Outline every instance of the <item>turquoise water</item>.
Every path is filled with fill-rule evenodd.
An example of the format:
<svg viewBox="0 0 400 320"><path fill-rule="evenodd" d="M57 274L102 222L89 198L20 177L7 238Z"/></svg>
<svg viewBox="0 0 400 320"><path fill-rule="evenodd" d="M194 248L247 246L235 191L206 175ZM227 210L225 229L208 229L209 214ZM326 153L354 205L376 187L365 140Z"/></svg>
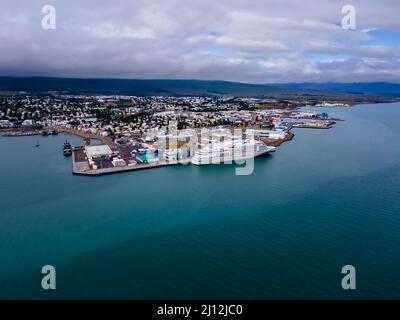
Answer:
<svg viewBox="0 0 400 320"><path fill-rule="evenodd" d="M295 129L295 140L283 145L271 156L256 159L254 174L247 176L235 176L234 166L176 166L98 177L72 177L70 158L63 158L62 147L65 136L10 138L0 137L0 298L221 298L286 299L337 298L400 298L400 104L322 109L333 116L345 119L330 130ZM57 290L49 292L41 289L41 267L48 263L57 268ZM341 267L347 264L355 265L357 272L357 291L341 290ZM68 137L73 144L80 144L80 139ZM33 147L38 139L40 148Z"/></svg>

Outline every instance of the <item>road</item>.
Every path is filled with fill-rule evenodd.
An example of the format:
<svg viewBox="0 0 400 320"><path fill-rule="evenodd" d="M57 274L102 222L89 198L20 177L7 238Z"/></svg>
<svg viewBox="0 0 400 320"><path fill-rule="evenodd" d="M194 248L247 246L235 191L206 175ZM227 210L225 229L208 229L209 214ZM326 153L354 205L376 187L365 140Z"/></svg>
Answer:
<svg viewBox="0 0 400 320"><path fill-rule="evenodd" d="M70 128L56 126L52 126L47 128L49 130L56 130L60 132L81 137L82 138L89 141L92 139L95 139L100 141L104 144L108 145L110 148L114 149L118 146L111 138L107 136L103 136L95 134L88 132L77 130Z"/></svg>

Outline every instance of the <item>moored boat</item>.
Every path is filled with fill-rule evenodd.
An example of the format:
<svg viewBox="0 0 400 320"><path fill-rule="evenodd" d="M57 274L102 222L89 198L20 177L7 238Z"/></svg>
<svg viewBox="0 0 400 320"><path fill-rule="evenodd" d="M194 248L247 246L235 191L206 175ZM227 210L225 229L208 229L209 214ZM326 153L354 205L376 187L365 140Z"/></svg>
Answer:
<svg viewBox="0 0 400 320"><path fill-rule="evenodd" d="M65 157L66 156L72 155L72 148L71 144L67 141L65 141L63 149L63 153Z"/></svg>

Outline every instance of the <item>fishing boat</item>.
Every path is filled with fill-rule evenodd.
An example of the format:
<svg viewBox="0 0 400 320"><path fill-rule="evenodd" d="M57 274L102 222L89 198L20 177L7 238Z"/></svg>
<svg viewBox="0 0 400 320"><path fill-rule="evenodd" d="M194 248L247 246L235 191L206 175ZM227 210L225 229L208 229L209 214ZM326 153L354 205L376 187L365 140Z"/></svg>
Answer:
<svg viewBox="0 0 400 320"><path fill-rule="evenodd" d="M64 156L68 156L72 155L72 149L71 144L67 141L65 141L63 149L63 152Z"/></svg>

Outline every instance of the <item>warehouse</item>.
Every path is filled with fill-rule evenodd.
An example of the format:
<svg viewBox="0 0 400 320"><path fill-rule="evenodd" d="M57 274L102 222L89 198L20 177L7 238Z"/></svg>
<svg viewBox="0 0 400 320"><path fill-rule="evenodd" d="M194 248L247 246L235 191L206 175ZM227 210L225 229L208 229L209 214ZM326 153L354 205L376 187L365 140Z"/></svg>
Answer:
<svg viewBox="0 0 400 320"><path fill-rule="evenodd" d="M95 145L91 146L85 146L85 152L87 157L90 158L100 158L104 156L111 156L113 152L112 152L111 148L107 145Z"/></svg>

